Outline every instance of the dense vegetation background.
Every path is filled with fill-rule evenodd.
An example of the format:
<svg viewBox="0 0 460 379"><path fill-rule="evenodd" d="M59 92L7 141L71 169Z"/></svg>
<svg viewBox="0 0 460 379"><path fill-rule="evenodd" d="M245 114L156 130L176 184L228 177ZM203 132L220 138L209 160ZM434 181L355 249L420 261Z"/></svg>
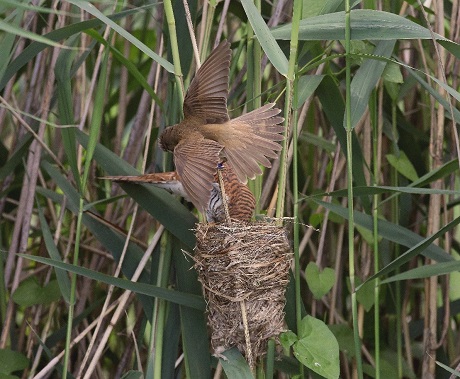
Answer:
<svg viewBox="0 0 460 379"><path fill-rule="evenodd" d="M192 263L181 250L192 251L195 242L192 229L197 217L191 207L163 191L148 186L114 185L98 177L171 170L171 157L160 150L155 140L163 128L180 120L183 94L195 72L194 42L198 58L203 61L215 43L225 37L232 42L229 107L233 117L271 100L284 109L287 142L280 158L260 179L250 184L258 200L258 213L286 218L296 258L286 304L286 327L293 332L284 335L281 360L271 347L266 361L258 363L256 377L336 377L340 377L443 378L460 376L459 195L458 91L460 14L459 1L400 1L278 0L274 2L226 1L103 2L3 0L0 4L0 307L0 377L134 377L167 378L249 377L249 369L236 351L227 352L227 361L210 356L204 303Z"/></svg>

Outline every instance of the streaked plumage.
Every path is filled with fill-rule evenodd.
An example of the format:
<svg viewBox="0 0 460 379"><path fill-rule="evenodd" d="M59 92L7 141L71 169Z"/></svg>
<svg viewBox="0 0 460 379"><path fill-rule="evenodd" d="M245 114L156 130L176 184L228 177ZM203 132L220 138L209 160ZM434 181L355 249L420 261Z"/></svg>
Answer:
<svg viewBox="0 0 460 379"><path fill-rule="evenodd" d="M206 210L211 196L217 165L225 159L233 169L238 180L242 183L246 183L248 178L252 179L261 173L260 164L271 168L270 158L276 158L281 147L277 141L281 141L283 128L280 124L284 119L278 116L281 110L274 108L274 104L267 104L260 108L231 120L228 115L227 106L229 69L231 55L230 44L224 41L214 50L198 71L191 83L184 100L184 120L180 123L164 130L159 139L160 145L164 150L173 152L175 165L186 193L195 206L201 211Z"/></svg>
<svg viewBox="0 0 460 379"><path fill-rule="evenodd" d="M228 165L223 164L219 170L222 176L230 218L236 220L245 222L250 220L253 215L255 207L255 198L247 186L239 181L234 171ZM108 176L103 178L118 182L148 183L164 189L172 193L184 197L188 202L190 199L177 172L167 172L165 173L156 173L137 176ZM216 172L212 186L208 203L205 209L206 218L208 222L226 222L225 210L219 184L218 175Z"/></svg>

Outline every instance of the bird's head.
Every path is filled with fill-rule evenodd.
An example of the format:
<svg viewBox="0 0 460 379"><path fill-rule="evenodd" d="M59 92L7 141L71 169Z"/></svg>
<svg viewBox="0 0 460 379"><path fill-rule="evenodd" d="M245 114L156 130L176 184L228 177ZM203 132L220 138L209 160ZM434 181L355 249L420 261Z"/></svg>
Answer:
<svg viewBox="0 0 460 379"><path fill-rule="evenodd" d="M162 149L166 151L170 151L173 152L175 147L179 141L177 137L177 134L173 128L174 127L167 127L162 133L159 138L159 144Z"/></svg>

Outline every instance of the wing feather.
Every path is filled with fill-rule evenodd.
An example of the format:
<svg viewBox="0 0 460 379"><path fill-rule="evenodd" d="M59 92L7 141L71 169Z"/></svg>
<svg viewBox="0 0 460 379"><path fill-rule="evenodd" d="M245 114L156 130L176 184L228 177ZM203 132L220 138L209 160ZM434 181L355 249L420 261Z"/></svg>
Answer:
<svg viewBox="0 0 460 379"><path fill-rule="evenodd" d="M189 139L179 142L174 150L174 162L186 192L197 209L203 213L206 209L210 199L212 186L219 161L220 161L219 155L223 146L217 142L207 139L201 137L196 139Z"/></svg>
<svg viewBox="0 0 460 379"><path fill-rule="evenodd" d="M185 117L199 117L209 123L222 123L229 120L227 108L228 86L229 73L231 54L230 43L224 40L215 48L207 59L198 70L190 85L185 97L183 108Z"/></svg>

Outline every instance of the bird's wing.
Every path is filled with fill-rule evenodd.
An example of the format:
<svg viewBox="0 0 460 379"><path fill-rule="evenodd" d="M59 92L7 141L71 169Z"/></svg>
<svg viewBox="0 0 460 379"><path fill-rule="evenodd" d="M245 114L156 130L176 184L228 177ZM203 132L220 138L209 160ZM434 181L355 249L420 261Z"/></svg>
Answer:
<svg viewBox="0 0 460 379"><path fill-rule="evenodd" d="M224 40L215 48L207 59L198 70L189 87L184 100L183 111L184 109L184 117L199 117L209 123L222 123L229 120L227 108L228 86L230 62L231 56L230 43Z"/></svg>
<svg viewBox="0 0 460 379"><path fill-rule="evenodd" d="M272 103L263 106L253 111L231 120L224 125L204 125L201 130L205 137L216 136L216 140L225 147L222 153L242 183L246 183L248 178L252 179L261 174L260 164L266 167L272 167L269 158L277 158L281 146L278 142L283 140L282 132L284 128L280 123L284 122L284 118L279 116L280 110L272 107L275 105Z"/></svg>
<svg viewBox="0 0 460 379"><path fill-rule="evenodd" d="M208 205L214 180L214 176L220 159L219 154L223 147L218 142L202 138L194 140L190 139L180 141L174 150L174 162L184 188L192 202L199 211L204 212Z"/></svg>

